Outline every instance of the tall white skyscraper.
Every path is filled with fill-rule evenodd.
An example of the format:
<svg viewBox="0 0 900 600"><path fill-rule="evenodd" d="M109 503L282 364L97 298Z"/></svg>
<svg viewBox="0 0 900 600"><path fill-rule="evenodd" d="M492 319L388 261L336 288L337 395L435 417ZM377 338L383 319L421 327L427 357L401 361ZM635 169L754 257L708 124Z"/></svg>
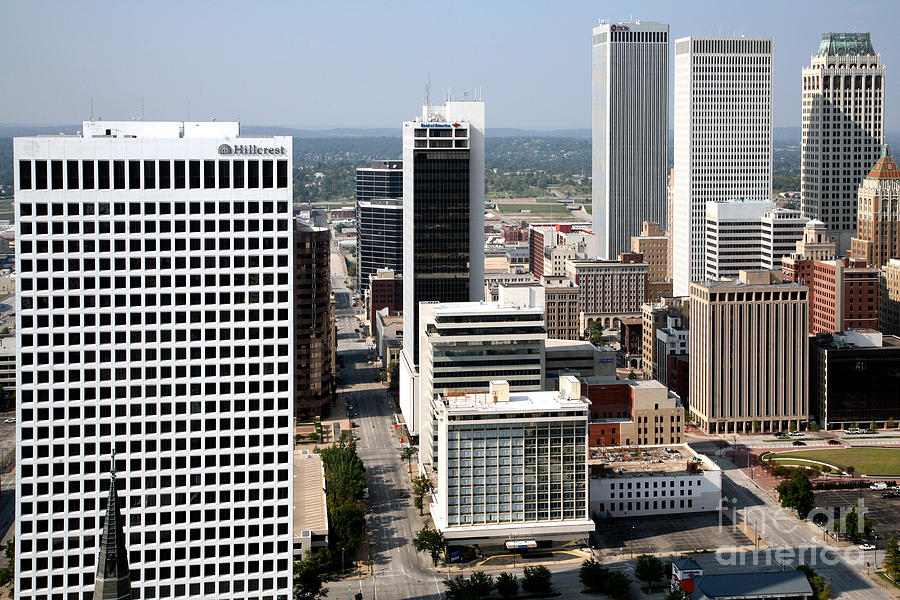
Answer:
<svg viewBox="0 0 900 600"><path fill-rule="evenodd" d="M292 588L292 435L294 367L292 297L291 137L239 136L239 123L139 122L84 122L81 135L16 138L14 142L17 252L16 328L20 362L17 375L16 598L29 600L91 597L113 452L123 506L133 588L137 598L260 598L288 600Z"/></svg>
<svg viewBox="0 0 900 600"><path fill-rule="evenodd" d="M593 28L592 61L592 205L593 231L598 238L599 258L614 259L621 253L629 251L631 236L639 235L643 221L666 223L666 210L669 35L668 24L633 22L613 24L602 22Z"/></svg>
<svg viewBox="0 0 900 600"><path fill-rule="evenodd" d="M810 67L802 69L801 205L804 216L823 221L842 254L848 249L857 226L857 191L865 177L878 160L884 140L884 89L885 67L881 65L880 55L875 53L869 33L824 33L817 53L812 57Z"/></svg>
<svg viewBox="0 0 900 600"><path fill-rule="evenodd" d="M771 38L742 37L688 37L675 40L674 146L673 251L673 292L676 297L690 294L690 282L705 279L704 259L706 203L736 200L764 201L772 198L772 82L773 42Z"/></svg>
<svg viewBox="0 0 900 600"><path fill-rule="evenodd" d="M403 124L403 284L404 336L400 364L400 408L412 435L418 435L419 407L418 391L419 303L424 301L443 302L479 301L483 298L484 276L484 160L485 104L480 101L449 101L442 106L424 105L421 117Z"/></svg>

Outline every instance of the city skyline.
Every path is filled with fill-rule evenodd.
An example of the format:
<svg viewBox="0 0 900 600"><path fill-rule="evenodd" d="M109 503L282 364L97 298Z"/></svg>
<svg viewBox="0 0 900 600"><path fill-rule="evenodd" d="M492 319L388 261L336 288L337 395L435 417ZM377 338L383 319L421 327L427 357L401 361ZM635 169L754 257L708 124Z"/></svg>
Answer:
<svg viewBox="0 0 900 600"><path fill-rule="evenodd" d="M758 4L723 7L708 2L692 4L689 10L659 2L596 4L581 1L564 7L532 5L528 10L507 10L513 5L462 3L442 9L412 5L343 8L330 4L283 5L268 11L245 11L236 3L220 3L214 13L195 5L162 4L153 12L96 1L86 9L37 2L6 7L7 22L18 24L2 41L9 78L19 83L0 99L0 120L5 123L42 124L79 123L90 116L92 98L95 116L112 120L143 116L148 120L163 119L239 119L245 123L299 127L393 127L420 104L428 74L433 76L432 101L442 101L449 86L462 99L464 91L481 89L492 108L492 126L541 129L590 128L590 31L601 19L654 21L669 24L672 38L727 34L775 37L774 126L800 126L800 70L807 65L825 31L868 31L888 68L900 44L890 32L900 10L887 2L848 7L838 2L777 5L779 20ZM421 47L413 56L403 51L408 25L446 22L467 23L454 29L454 53L446 53L441 45ZM887 131L899 128L890 118L900 84L888 79L886 94ZM96 14L104 14L103 37L78 35L96 28ZM69 101L59 104L57 90L66 88ZM98 71L115 72L117 77L98 77ZM269 88L274 92L262 96L254 90Z"/></svg>

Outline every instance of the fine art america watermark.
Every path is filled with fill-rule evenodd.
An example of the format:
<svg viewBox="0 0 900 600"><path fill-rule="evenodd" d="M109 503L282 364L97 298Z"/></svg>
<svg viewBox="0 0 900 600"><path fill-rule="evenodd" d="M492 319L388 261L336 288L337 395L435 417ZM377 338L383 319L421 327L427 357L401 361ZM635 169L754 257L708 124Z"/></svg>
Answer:
<svg viewBox="0 0 900 600"><path fill-rule="evenodd" d="M818 565L833 566L842 563L863 568L877 567L879 557L883 559L884 549L878 549L867 534L867 509L864 499L860 497L855 505L842 507L816 507L802 520L798 519L794 512L781 508L775 510L765 505L744 507L742 516L738 515L737 498L723 498L719 511L719 534L725 533L729 527L732 533L741 532L739 525L742 521L749 529L745 533L750 537L755 531L756 539L751 541L756 550L748 552L744 547L720 548L715 553L716 561L723 566L771 566L792 569L799 565L814 567ZM829 541L849 541L838 532L858 531L865 543L853 543L847 546L830 545ZM759 545L765 540L767 547L760 549ZM791 536L794 541L788 542L783 536ZM730 525L725 520L725 515L729 515Z"/></svg>

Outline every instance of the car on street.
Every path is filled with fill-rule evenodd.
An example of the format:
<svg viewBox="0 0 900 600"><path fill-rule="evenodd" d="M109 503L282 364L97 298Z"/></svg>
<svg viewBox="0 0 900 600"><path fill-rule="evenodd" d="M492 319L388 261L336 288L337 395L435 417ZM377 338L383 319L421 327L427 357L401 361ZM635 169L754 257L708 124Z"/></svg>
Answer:
<svg viewBox="0 0 900 600"><path fill-rule="evenodd" d="M889 490L891 491L887 491L882 494L882 498L887 499L891 499L900 497L900 493L896 492L897 491Z"/></svg>
<svg viewBox="0 0 900 600"><path fill-rule="evenodd" d="M878 482L874 483L869 486L871 490L886 490L887 488L887 483L883 482Z"/></svg>
<svg viewBox="0 0 900 600"><path fill-rule="evenodd" d="M358 428L359 426L359 424L355 422L351 422L351 427L354 428Z"/></svg>
<svg viewBox="0 0 900 600"><path fill-rule="evenodd" d="M8 424L12 424L16 423L16 418L8 418L4 420L4 423Z"/></svg>
<svg viewBox="0 0 900 600"><path fill-rule="evenodd" d="M791 432L789 435L792 437L801 437L805 434L802 432L796 431L798 432Z"/></svg>
<svg viewBox="0 0 900 600"><path fill-rule="evenodd" d="M791 442L793 446L806 446L806 443L798 440L798 441Z"/></svg>
<svg viewBox="0 0 900 600"><path fill-rule="evenodd" d="M789 439L789 436L785 434L781 433L779 433L774 436L776 439L783 440Z"/></svg>
<svg viewBox="0 0 900 600"><path fill-rule="evenodd" d="M859 545L859 549L863 551L875 550L876 546L872 544L866 543Z"/></svg>
<svg viewBox="0 0 900 600"><path fill-rule="evenodd" d="M827 441L828 445L839 445L842 443L838 440L834 439L831 439Z"/></svg>

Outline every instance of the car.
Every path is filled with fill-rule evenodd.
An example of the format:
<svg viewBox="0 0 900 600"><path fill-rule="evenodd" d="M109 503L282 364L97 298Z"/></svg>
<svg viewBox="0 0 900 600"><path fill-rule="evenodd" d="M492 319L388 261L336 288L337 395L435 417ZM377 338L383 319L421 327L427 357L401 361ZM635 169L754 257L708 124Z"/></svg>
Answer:
<svg viewBox="0 0 900 600"><path fill-rule="evenodd" d="M781 433L775 434L774 438L781 440L789 439L789 436L785 434Z"/></svg>
<svg viewBox="0 0 900 600"><path fill-rule="evenodd" d="M886 490L887 488L887 483L883 482L875 482L868 487L872 490Z"/></svg>
<svg viewBox="0 0 900 600"><path fill-rule="evenodd" d="M399 495L400 498L405 499L409 498L410 496L410 492L405 490L402 490Z"/></svg>
<svg viewBox="0 0 900 600"><path fill-rule="evenodd" d="M358 428L359 426L359 424L355 422L351 422L351 427L354 428Z"/></svg>
<svg viewBox="0 0 900 600"><path fill-rule="evenodd" d="M863 551L875 550L876 548L877 547L873 544L865 543L859 545L859 549Z"/></svg>
<svg viewBox="0 0 900 600"><path fill-rule="evenodd" d="M865 435L866 434L873 434L877 433L875 429L868 428L864 430Z"/></svg>
<svg viewBox="0 0 900 600"><path fill-rule="evenodd" d="M899 495L896 491L887 491L882 494L882 498L887 499L891 499L900 497L900 493Z"/></svg>
<svg viewBox="0 0 900 600"><path fill-rule="evenodd" d="M804 433L802 432L796 431L798 432L791 432L789 435L789 436L794 437L800 437L804 436Z"/></svg>
<svg viewBox="0 0 900 600"><path fill-rule="evenodd" d="M16 423L16 418L8 418L4 420L4 423L8 424L12 424Z"/></svg>
<svg viewBox="0 0 900 600"><path fill-rule="evenodd" d="M831 439L826 443L829 445L841 445L841 443L839 440L835 439Z"/></svg>
<svg viewBox="0 0 900 600"><path fill-rule="evenodd" d="M791 442L793 446L806 446L806 443L798 440L798 441Z"/></svg>
<svg viewBox="0 0 900 600"><path fill-rule="evenodd" d="M369 489L368 487L364 487L362 491L362 495L363 499L368 499L369 497Z"/></svg>

